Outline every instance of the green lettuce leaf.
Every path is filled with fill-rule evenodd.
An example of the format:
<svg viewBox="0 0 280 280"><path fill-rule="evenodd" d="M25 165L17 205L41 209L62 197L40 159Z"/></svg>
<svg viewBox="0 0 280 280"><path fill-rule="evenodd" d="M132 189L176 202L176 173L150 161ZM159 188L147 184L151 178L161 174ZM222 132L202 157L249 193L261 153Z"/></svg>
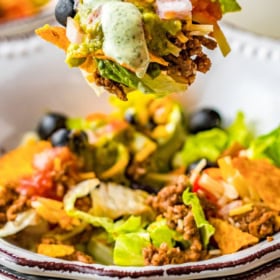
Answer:
<svg viewBox="0 0 280 280"><path fill-rule="evenodd" d="M200 203L200 201L198 197L195 193L190 192L190 190L186 189L183 194L183 200L184 204L189 205L191 205L191 210L197 227L199 228L204 248L208 246L210 238L214 234L215 230L213 226L207 221L204 214L203 209Z"/></svg>
<svg viewBox="0 0 280 280"><path fill-rule="evenodd" d="M174 80L170 77L162 73L158 74L155 78L153 78L147 74L141 79L137 77L134 73L115 63L111 61L107 60L97 60L97 64L98 70L101 76L119 83L122 84L131 90L132 89L138 90L144 93L154 93L162 95L165 95L172 92L184 92L187 88L186 84L179 83Z"/></svg>
<svg viewBox="0 0 280 280"><path fill-rule="evenodd" d="M241 10L241 8L237 1L235 0L218 0L218 1L220 4L223 14L230 12L236 12Z"/></svg>
<svg viewBox="0 0 280 280"><path fill-rule="evenodd" d="M215 128L210 130L201 132L194 135L189 135L186 140L184 145L181 151L176 154L172 163L176 166L187 166L193 162L202 158L206 158L210 161L214 162L225 148L228 142L228 136L226 132L221 129Z"/></svg>
<svg viewBox="0 0 280 280"><path fill-rule="evenodd" d="M245 121L245 116L243 112L238 112L236 115L234 122L228 127L226 129L227 132L229 137L227 146L229 147L232 144L236 142L240 143L243 147L248 147L254 136L253 133L248 126Z"/></svg>
<svg viewBox="0 0 280 280"><path fill-rule="evenodd" d="M154 246L159 247L162 243L166 243L171 249L174 246L175 242L175 236L177 235L176 231L173 230L169 228L166 222L166 219L161 219L159 220L154 222L150 224L147 230L150 235L153 245L156 245Z"/></svg>
<svg viewBox="0 0 280 280"><path fill-rule="evenodd" d="M146 93L148 92L152 92L152 90L142 83L140 79L132 72L128 70L120 65L112 61L106 60L98 60L97 58L97 67L99 72L101 76L108 79L124 85L130 89L141 89L142 92Z"/></svg>
<svg viewBox="0 0 280 280"><path fill-rule="evenodd" d="M15 220L9 221L1 228L0 229L0 238L12 235L17 233L21 231L27 227L32 225L36 225L37 224L39 220L35 210L34 209L30 209L23 212L19 213L18 213Z"/></svg>
<svg viewBox="0 0 280 280"><path fill-rule="evenodd" d="M74 217L79 219L87 223L97 227L103 227L106 231L111 232L113 227L113 221L111 218L105 217L100 217L94 216L89 213L79 210L75 207L76 200L79 198L86 197L84 196L90 195L90 193L100 185L100 181L97 179L89 179L91 180L87 180L80 183L75 187L68 191L64 197L63 204L64 202L64 208L66 212L70 217Z"/></svg>
<svg viewBox="0 0 280 280"><path fill-rule="evenodd" d="M215 162L222 152L236 142L240 143L243 147L247 148L251 142L254 138L254 134L246 123L245 120L245 116L243 112L238 112L234 120L231 125L224 129L216 128L209 130L200 132L196 134L188 135L183 147L180 151L175 154L173 161L173 165L177 167L182 166L187 166L192 163L200 159L205 158L210 161Z"/></svg>
<svg viewBox="0 0 280 280"><path fill-rule="evenodd" d="M108 233L104 231L99 231L95 230L91 238L86 247L87 252L92 256L96 262L107 265L112 265L114 264L113 255L113 241Z"/></svg>
<svg viewBox="0 0 280 280"><path fill-rule="evenodd" d="M157 77L153 78L148 75L145 75L141 81L146 86L144 87L150 88L152 93L156 93L160 95L165 95L169 93L175 93L173 92L179 93L184 91L187 89L187 85L177 82L169 76L163 73L160 73Z"/></svg>
<svg viewBox="0 0 280 280"><path fill-rule="evenodd" d="M143 253L142 255L143 248L147 247L150 243L150 237L148 233L143 231L133 232L119 235L116 239L113 256L114 258L114 262L116 265L129 266L141 266L145 265L144 260Z"/></svg>
<svg viewBox="0 0 280 280"><path fill-rule="evenodd" d="M271 161L271 163L279 167L280 167L280 126L269 133L258 137L250 143L250 145L248 149L249 155L251 158L256 159L261 158L265 158Z"/></svg>

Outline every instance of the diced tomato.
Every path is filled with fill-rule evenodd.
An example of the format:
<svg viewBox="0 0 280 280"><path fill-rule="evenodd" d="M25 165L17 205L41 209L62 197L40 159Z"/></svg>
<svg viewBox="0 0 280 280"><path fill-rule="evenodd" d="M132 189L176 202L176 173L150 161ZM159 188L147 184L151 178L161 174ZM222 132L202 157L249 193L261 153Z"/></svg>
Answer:
<svg viewBox="0 0 280 280"><path fill-rule="evenodd" d="M217 200L215 196L201 186L199 183L200 176L197 176L197 177L194 183L193 182L193 186L192 191L197 193L198 192L203 192L206 198L213 203L216 204Z"/></svg>
<svg viewBox="0 0 280 280"><path fill-rule="evenodd" d="M47 172L41 171L29 177L21 179L20 182L18 189L17 188L18 192L29 197L38 196L51 197L52 195L52 190L54 186L54 183L50 172Z"/></svg>
<svg viewBox="0 0 280 280"><path fill-rule="evenodd" d="M55 175L59 172L63 172L67 166L75 169L77 168L76 163L75 157L67 147L53 147L45 150L35 155L33 162L34 169L34 173L27 177L22 178L19 182L19 185L17 189L18 192L29 197L37 196L41 196L51 198L58 199L55 193L56 185L55 179Z"/></svg>
<svg viewBox="0 0 280 280"><path fill-rule="evenodd" d="M199 184L199 177L198 175L195 181L194 180L192 191L194 192L198 192L201 188L201 186Z"/></svg>
<svg viewBox="0 0 280 280"><path fill-rule="evenodd" d="M222 18L222 13L220 5L218 1L206 0L191 0L193 7L192 16L194 21L196 21L202 24L213 24L215 23Z"/></svg>

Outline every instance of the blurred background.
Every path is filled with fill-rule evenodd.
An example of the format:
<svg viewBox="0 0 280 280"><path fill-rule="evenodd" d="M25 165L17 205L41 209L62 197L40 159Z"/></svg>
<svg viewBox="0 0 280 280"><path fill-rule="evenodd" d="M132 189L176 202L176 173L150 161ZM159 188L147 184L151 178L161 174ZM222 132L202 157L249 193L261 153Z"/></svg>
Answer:
<svg viewBox="0 0 280 280"><path fill-rule="evenodd" d="M34 128L38 119L45 111L50 110L64 112L73 116L84 115L94 111L109 111L108 96L97 97L88 86L77 69L70 69L64 62L64 52L47 43L34 35L34 29L46 23L56 24L53 13L56 1L36 0L0 0L0 126L1 130L0 143L5 143L5 147L10 148L17 144L19 138L26 131ZM209 106L216 108L230 120L235 116L237 110L243 110L250 121L254 122L260 132L268 131L279 124L280 116L279 108L280 102L280 18L278 14L280 9L280 0L238 0L243 10L235 14L226 15L221 23L222 28L230 44L232 51L227 57L223 57L218 49L209 54L212 61L212 68L206 75L199 74L195 83L190 87L186 93L174 96L182 102L187 111L198 107Z"/></svg>
<svg viewBox="0 0 280 280"><path fill-rule="evenodd" d="M234 13L226 15L224 19L225 22L230 23L239 28L253 32L259 35L269 36L273 38L280 39L280 19L279 15L280 7L280 0L239 0L238 2L242 8L242 13Z"/></svg>

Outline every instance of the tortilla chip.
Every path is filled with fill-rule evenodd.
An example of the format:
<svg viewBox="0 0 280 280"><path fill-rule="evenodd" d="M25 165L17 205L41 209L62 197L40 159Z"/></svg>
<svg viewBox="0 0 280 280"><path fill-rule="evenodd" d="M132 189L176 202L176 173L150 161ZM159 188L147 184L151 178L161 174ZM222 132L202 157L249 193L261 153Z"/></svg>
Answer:
<svg viewBox="0 0 280 280"><path fill-rule="evenodd" d="M50 143L46 141L39 141L37 142L29 142L25 145L19 147L5 154L0 159L0 185L5 186L8 184L16 184L18 180L24 176L32 175L33 169L32 163L34 155L46 149L51 147Z"/></svg>
<svg viewBox="0 0 280 280"><path fill-rule="evenodd" d="M75 251L74 247L69 245L57 244L39 244L37 251L37 253L47 256L56 258L60 257L64 257L73 254Z"/></svg>
<svg viewBox="0 0 280 280"><path fill-rule="evenodd" d="M214 239L217 243L223 254L228 254L236 252L241 249L249 246L258 243L259 239L256 237L248 233L244 232L228 223L228 222L218 219L212 218L211 220L210 218L210 222L215 228Z"/></svg>
<svg viewBox="0 0 280 280"><path fill-rule="evenodd" d="M150 60L151 62L155 62L159 64L164 66L168 66L169 63L167 61L162 58L151 53L149 53Z"/></svg>
<svg viewBox="0 0 280 280"><path fill-rule="evenodd" d="M280 169L273 165L268 161L263 159L257 160L250 160L246 158L237 157L232 160L234 168L238 169L241 174L244 178L248 184L248 187L252 189L267 206L276 211L280 211Z"/></svg>
<svg viewBox="0 0 280 280"><path fill-rule="evenodd" d="M44 26L35 30L35 33L43 39L49 42L66 51L70 43L66 35L66 29L62 27L56 26L51 26L47 24L44 25Z"/></svg>
<svg viewBox="0 0 280 280"><path fill-rule="evenodd" d="M79 66L80 69L86 71L88 73L94 73L96 70L96 65L94 61L93 62L93 57L89 56L88 56L84 62Z"/></svg>

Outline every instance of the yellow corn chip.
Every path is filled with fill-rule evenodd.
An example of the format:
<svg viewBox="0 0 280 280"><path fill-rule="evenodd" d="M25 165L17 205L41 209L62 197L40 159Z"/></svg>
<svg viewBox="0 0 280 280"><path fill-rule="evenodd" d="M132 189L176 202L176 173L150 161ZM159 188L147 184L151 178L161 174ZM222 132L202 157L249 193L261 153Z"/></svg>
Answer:
<svg viewBox="0 0 280 280"><path fill-rule="evenodd" d="M72 254L75 250L73 246L68 245L56 244L39 244L38 248L37 249L37 253L47 256L56 258L61 257L67 256Z"/></svg>
<svg viewBox="0 0 280 280"><path fill-rule="evenodd" d="M48 222L55 224L59 224L61 228L66 229L72 229L74 225L75 226L79 225L80 223L78 219L74 218L68 216L63 208L64 206L62 202L60 201L55 200L42 197L38 197L36 200L32 200L31 204L33 208L35 208L38 215Z"/></svg>
<svg viewBox="0 0 280 280"><path fill-rule="evenodd" d="M250 188L260 197L263 202L273 210L280 211L280 168L278 168L266 160L250 160L245 158L237 157L232 160L234 168L238 169L241 174L247 183L249 188Z"/></svg>
<svg viewBox="0 0 280 280"><path fill-rule="evenodd" d="M86 62L82 63L79 67L81 67L79 68L87 72L88 73L92 73L96 71L96 66L94 60L93 62L93 57L89 56L88 56L85 61Z"/></svg>
<svg viewBox="0 0 280 280"><path fill-rule="evenodd" d="M258 243L259 239L256 237L248 233L244 232L233 226L227 222L220 219L218 219L213 218L209 220L211 221L210 222L215 228L214 239L217 243L223 254L228 254L236 252L241 249L249 246Z"/></svg>
<svg viewBox="0 0 280 280"><path fill-rule="evenodd" d="M35 33L43 39L49 42L66 51L70 43L66 35L66 29L62 27L56 26L51 26L47 24L44 25L44 26L35 30Z"/></svg>
<svg viewBox="0 0 280 280"><path fill-rule="evenodd" d="M39 141L37 142L30 142L15 149L5 154L0 159L0 185L5 186L9 183L12 184L17 182L21 177L31 175L33 171L32 163L34 155L46 149L51 147L50 143L46 141Z"/></svg>

